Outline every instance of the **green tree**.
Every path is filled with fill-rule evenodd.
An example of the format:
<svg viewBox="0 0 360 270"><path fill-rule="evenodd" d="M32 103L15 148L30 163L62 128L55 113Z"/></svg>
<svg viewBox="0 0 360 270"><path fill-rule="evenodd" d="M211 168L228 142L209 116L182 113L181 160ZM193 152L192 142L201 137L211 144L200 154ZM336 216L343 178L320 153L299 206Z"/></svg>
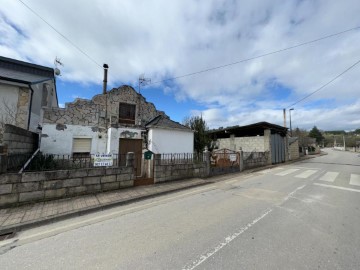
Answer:
<svg viewBox="0 0 360 270"><path fill-rule="evenodd" d="M191 116L193 117L188 117L183 120L183 124L188 127L192 129L194 132L194 148L197 153L201 153L205 150L205 146L208 146L210 142L210 138L207 134L208 127L204 119L200 116Z"/></svg>
<svg viewBox="0 0 360 270"><path fill-rule="evenodd" d="M324 137L320 131L315 125L309 133L309 137L315 138L317 143L319 144L323 142L324 138Z"/></svg>

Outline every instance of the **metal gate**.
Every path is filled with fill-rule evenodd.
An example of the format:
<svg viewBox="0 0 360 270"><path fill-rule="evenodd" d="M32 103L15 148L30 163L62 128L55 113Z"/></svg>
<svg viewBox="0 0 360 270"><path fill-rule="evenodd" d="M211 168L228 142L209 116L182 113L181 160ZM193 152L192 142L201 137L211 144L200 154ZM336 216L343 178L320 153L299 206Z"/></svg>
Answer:
<svg viewBox="0 0 360 270"><path fill-rule="evenodd" d="M279 134L271 134L271 158L272 164L275 164L285 162L285 142L284 137L283 137Z"/></svg>
<svg viewBox="0 0 360 270"><path fill-rule="evenodd" d="M211 156L210 161L211 159L210 174L213 175L217 175L230 173L239 172L240 170L240 153L232 150L226 149L220 149L218 150L214 150L211 154Z"/></svg>

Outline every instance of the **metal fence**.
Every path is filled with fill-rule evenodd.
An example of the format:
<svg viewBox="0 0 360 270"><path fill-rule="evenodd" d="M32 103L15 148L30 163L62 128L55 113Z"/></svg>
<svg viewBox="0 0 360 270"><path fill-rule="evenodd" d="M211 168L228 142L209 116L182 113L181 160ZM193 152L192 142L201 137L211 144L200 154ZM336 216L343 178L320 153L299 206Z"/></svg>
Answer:
<svg viewBox="0 0 360 270"><path fill-rule="evenodd" d="M81 156L67 155L61 155L49 154L37 153L23 171L35 171L58 170L74 169L87 168L94 168L95 154L85 155ZM32 154L9 154L7 157L7 172L17 172L21 170L26 163L32 156ZM112 157L113 162L112 166L106 166L109 167L118 167L126 165L126 154L118 155L120 154L113 154Z"/></svg>
<svg viewBox="0 0 360 270"><path fill-rule="evenodd" d="M194 163L198 163L206 161L205 156L203 153L176 153L172 154L166 153L168 154L161 154L161 163L162 165L171 164L183 164Z"/></svg>

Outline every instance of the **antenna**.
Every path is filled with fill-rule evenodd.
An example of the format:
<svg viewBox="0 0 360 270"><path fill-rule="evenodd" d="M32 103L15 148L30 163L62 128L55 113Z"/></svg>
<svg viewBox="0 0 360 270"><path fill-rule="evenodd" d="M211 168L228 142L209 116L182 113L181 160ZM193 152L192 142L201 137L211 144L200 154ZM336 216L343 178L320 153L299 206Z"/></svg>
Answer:
<svg viewBox="0 0 360 270"><path fill-rule="evenodd" d="M54 61L55 69L54 67L54 72L56 76L60 76L61 74L61 72L59 68L57 67L59 66L63 66L65 65L61 62L61 58L60 60L56 55L56 57Z"/></svg>
<svg viewBox="0 0 360 270"><path fill-rule="evenodd" d="M151 79L149 78L145 78L145 75L143 74L142 73L139 77L138 81L139 85L138 84L139 95L141 91L141 86L144 86L150 83L151 81Z"/></svg>

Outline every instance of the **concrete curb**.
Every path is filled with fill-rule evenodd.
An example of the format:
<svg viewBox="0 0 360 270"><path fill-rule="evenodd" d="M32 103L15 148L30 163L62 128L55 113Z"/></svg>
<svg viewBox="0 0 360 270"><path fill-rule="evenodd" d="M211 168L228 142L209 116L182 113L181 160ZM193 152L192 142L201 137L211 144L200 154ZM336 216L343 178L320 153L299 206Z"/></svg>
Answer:
<svg viewBox="0 0 360 270"><path fill-rule="evenodd" d="M92 213L109 209L122 205L124 205L155 197L172 193L196 187L212 184L213 183L205 180L203 183L198 183L187 186L182 187L159 192L157 193L146 195L140 195L132 198L119 200L102 205L94 206L68 212L54 216L46 217L39 219L19 224L12 225L4 227L0 229L0 235L5 234L12 232L18 232L23 230L32 228L56 222L65 220L71 218L80 216Z"/></svg>

